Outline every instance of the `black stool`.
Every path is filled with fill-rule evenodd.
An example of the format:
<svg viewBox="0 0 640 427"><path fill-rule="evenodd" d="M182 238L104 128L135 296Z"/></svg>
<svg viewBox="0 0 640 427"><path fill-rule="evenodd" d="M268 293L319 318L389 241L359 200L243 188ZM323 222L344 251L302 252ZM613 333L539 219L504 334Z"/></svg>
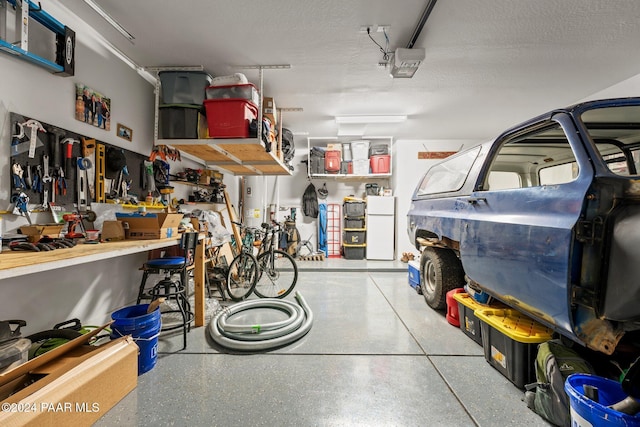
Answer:
<svg viewBox="0 0 640 427"><path fill-rule="evenodd" d="M197 231L182 234L180 245L184 256L168 256L147 261L143 266L143 274L138 294L137 305L144 299L154 300L163 297L167 300L175 300L179 309L162 311L162 314L171 313L180 313L182 318L182 324L162 328L162 332L183 328L183 350L187 346L187 334L194 317L188 298L188 268L194 263L198 235ZM156 283L150 291L145 292L146 279L153 274L164 274L165 278ZM179 279L174 280L174 275L179 275Z"/></svg>

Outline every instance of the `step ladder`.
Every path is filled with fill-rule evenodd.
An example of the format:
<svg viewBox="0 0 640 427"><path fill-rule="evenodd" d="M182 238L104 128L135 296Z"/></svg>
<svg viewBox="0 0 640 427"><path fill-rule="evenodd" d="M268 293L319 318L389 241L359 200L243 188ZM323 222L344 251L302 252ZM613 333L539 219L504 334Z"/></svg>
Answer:
<svg viewBox="0 0 640 427"><path fill-rule="evenodd" d="M53 73L63 76L73 76L75 64L75 32L45 12L40 5L27 0L0 0L0 50L44 68ZM33 53L29 52L29 28L30 18L34 20L55 34L56 40L55 62L51 61ZM7 41L7 28L8 10L10 6L15 10L15 33L13 42Z"/></svg>

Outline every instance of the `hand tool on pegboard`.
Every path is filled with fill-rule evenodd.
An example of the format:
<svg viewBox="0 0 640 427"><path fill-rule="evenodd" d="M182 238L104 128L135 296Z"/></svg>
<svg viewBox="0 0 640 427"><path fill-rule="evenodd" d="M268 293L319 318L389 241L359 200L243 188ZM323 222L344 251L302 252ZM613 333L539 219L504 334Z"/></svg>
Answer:
<svg viewBox="0 0 640 427"><path fill-rule="evenodd" d="M25 180L26 188L28 189L32 189L33 187L32 169L28 162L27 162L25 166L25 172L26 172L25 176Z"/></svg>
<svg viewBox="0 0 640 427"><path fill-rule="evenodd" d="M67 138L62 141L62 144L66 144L65 168L65 176L71 179L76 166L72 159L73 159L73 145L81 142L72 138Z"/></svg>
<svg viewBox="0 0 640 427"><path fill-rule="evenodd" d="M15 122L15 126L18 133L12 134L11 147L11 155L12 157L29 151L30 147L30 141L28 140L24 141L21 139L25 138L24 127L26 123ZM38 140L36 142L36 148L41 147L45 144Z"/></svg>
<svg viewBox="0 0 640 427"><path fill-rule="evenodd" d="M35 158L35 152L38 140L37 139L37 133L39 132L46 133L46 131L40 122L35 120L31 119L26 122L22 125L30 128L30 134L29 141L30 139L28 158Z"/></svg>
<svg viewBox="0 0 640 427"><path fill-rule="evenodd" d="M24 171L23 167L19 163L15 162L12 165L12 175L13 189L15 190L22 191L27 188L26 183L23 177Z"/></svg>
<svg viewBox="0 0 640 427"><path fill-rule="evenodd" d="M29 197L23 192L15 192L11 198L11 202L14 206L12 214L17 215L25 216L30 226L32 223L30 216L30 213L28 209Z"/></svg>
<svg viewBox="0 0 640 427"><path fill-rule="evenodd" d="M95 183L95 201L99 203L106 203L105 186L105 154L106 152L104 144L96 144Z"/></svg>
<svg viewBox="0 0 640 427"><path fill-rule="evenodd" d="M56 170L61 166L63 157L62 155L63 151L63 137L65 136L65 132L59 129L53 127L49 127L50 143L53 159L53 165Z"/></svg>
<svg viewBox="0 0 640 427"><path fill-rule="evenodd" d="M92 168L93 166L90 160L86 158L78 158L77 163L77 177L76 181L77 185L77 204L78 212L82 213L86 212L89 208L91 201L89 194L87 178L87 170Z"/></svg>
<svg viewBox="0 0 640 427"><path fill-rule="evenodd" d="M91 165L94 165L96 161L96 157L95 153L96 147L96 139L84 138L83 136L82 141L82 154L83 158L88 159L91 163ZM96 176L95 168L92 167L86 170L87 182L89 192L89 196L92 201L96 195L95 188Z"/></svg>

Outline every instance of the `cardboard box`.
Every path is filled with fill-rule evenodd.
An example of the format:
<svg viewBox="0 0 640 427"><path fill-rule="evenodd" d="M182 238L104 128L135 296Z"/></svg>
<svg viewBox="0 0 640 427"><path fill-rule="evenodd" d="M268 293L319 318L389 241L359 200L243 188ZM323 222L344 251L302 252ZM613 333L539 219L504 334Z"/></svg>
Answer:
<svg viewBox="0 0 640 427"><path fill-rule="evenodd" d="M85 345L91 337L103 330L100 328L66 343L12 370L0 375L0 397L3 410L0 413L0 426L15 426L72 425L76 426L91 425L101 417L119 401L137 386L138 347L131 337L123 337L101 346L95 347Z"/></svg>
<svg viewBox="0 0 640 427"><path fill-rule="evenodd" d="M117 220L129 224L123 227L129 230L127 238L136 240L169 238L178 236L178 227L183 217L183 214L169 213L139 213L116 213Z"/></svg>
<svg viewBox="0 0 640 427"><path fill-rule="evenodd" d="M263 97L263 117L267 117L270 121L273 127L275 128L278 122L277 111L276 105L273 97Z"/></svg>
<svg viewBox="0 0 640 427"><path fill-rule="evenodd" d="M28 236L29 242L35 242L39 241L42 237L47 236L53 238L59 238L63 228L64 228L64 224L45 224L41 225L35 224L36 225L22 226L20 227L19 232Z"/></svg>
<svg viewBox="0 0 640 427"><path fill-rule="evenodd" d="M101 235L102 240L107 241L119 241L125 239L125 231L122 222L117 220L113 221L104 221L103 223Z"/></svg>

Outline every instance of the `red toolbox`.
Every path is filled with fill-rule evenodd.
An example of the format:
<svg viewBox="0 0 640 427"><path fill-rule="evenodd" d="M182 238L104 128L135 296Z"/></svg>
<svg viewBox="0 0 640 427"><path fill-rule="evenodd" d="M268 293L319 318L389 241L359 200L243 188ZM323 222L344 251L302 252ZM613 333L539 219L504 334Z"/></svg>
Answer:
<svg viewBox="0 0 640 427"><path fill-rule="evenodd" d="M325 152L325 172L328 173L336 173L336 174L340 172L341 160L341 152L337 150L329 150Z"/></svg>
<svg viewBox="0 0 640 427"><path fill-rule="evenodd" d="M371 172L375 174L376 173L382 174L390 172L390 155L374 155L370 157L370 162Z"/></svg>
<svg viewBox="0 0 640 427"><path fill-rule="evenodd" d="M204 103L207 119L209 136L213 138L246 138L250 137L249 130L251 121L257 119L258 115L258 109L256 105L250 101L243 99L205 99Z"/></svg>

